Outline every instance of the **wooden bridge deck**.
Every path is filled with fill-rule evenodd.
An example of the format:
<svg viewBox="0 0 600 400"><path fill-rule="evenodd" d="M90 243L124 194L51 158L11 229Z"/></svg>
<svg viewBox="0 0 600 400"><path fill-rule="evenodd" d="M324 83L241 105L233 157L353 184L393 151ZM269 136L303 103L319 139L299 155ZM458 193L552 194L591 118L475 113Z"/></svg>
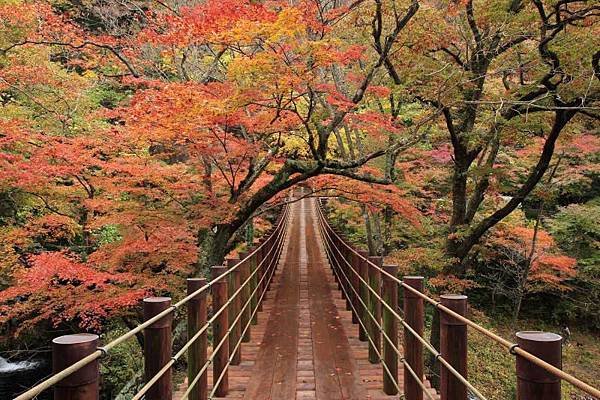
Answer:
<svg viewBox="0 0 600 400"><path fill-rule="evenodd" d="M268 400L308 400L369 399L373 400L398 399L400 395L390 396L382 392L382 365L369 363L367 343L358 340L358 329L351 319L351 312L347 311L328 263L317 226L317 218L313 199L304 199L292 205L292 220L288 227L288 236L270 292L258 317L258 325L252 326L252 341L243 344L241 365L229 367L229 399ZM185 388L180 388L173 398L179 399ZM209 392L213 372L208 372ZM400 385L402 389L402 366L400 366Z"/></svg>

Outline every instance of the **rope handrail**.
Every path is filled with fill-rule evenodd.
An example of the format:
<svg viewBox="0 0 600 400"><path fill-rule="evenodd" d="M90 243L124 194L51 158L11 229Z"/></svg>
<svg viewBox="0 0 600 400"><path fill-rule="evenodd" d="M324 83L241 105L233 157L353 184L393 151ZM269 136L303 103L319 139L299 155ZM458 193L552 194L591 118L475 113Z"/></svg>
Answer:
<svg viewBox="0 0 600 400"><path fill-rule="evenodd" d="M374 348L376 354L379 360L382 364L386 373L392 380L397 390L401 392L396 380L387 366L383 361L384 361L381 353L374 342L372 337L368 334L367 339ZM368 313L375 325L378 327L379 331L383 333L391 343L391 340L383 331L381 326L371 312L367 310ZM369 330L359 318L359 322L363 329ZM338 272L334 268L333 270L336 276L340 279ZM343 292L347 296L347 292L343 285L341 287ZM357 313L357 311L354 305L350 303L351 308ZM362 300L361 301L364 307L366 306ZM327 244L328 248L330 246Z"/></svg>
<svg viewBox="0 0 600 400"><path fill-rule="evenodd" d="M220 349L229 337L229 335L232 331L232 326L235 326L239 321L243 313L251 303L254 296L260 287L260 285L268 275L264 275L257 284L253 291L249 294L248 299L241 308L240 311L221 341L213 349L210 356L191 382L188 383L188 387L186 391L180 399L181 400L187 399L189 395L201 377L213 361L217 351ZM234 354L242 343L243 337L250 326L254 317L258 311L258 307L256 307L251 314L233 350L221 374L213 384L213 390L208 398L212 398L216 389L220 383L226 371L231 364ZM284 243L285 233L279 237L277 245L272 247L280 251ZM269 286L265 286L258 300L260 302L264 298ZM268 277L268 281L271 281L274 273L274 269L270 268L270 273ZM279 259L273 258L272 262L277 263Z"/></svg>
<svg viewBox="0 0 600 400"><path fill-rule="evenodd" d="M384 300L354 269L337 248L333 246L336 251L350 268L350 269L382 305L386 307L394 317L401 322L403 326L427 348L446 368L474 394L481 400L487 400L487 398L482 394L463 376L446 360L442 357L440 352L425 339L421 336L390 306ZM387 334L383 330L381 326L365 304L345 273L340 268L340 271L344 276L350 287L357 296L356 297L361 303L372 320L379 329L382 334L402 359L403 357L396 348ZM331 247L326 239L327 246L330 250ZM420 384L420 379L417 379L417 383ZM342 289L345 290L342 284ZM353 309L352 303L350 303Z"/></svg>
<svg viewBox="0 0 600 400"><path fill-rule="evenodd" d="M175 363L191 346L199 337L207 331L209 326L213 324L224 311L252 280L256 274L260 271L260 267L266 262L272 260L268 257L273 253L279 250L283 242L282 238L286 235L280 231L275 239L276 245L271 247L265 256L248 277L218 310L214 311L212 316L196 333L192 338L188 340L176 354L172 357L170 361L163 366L134 396L131 400L140 400L143 396ZM243 312L251 302L254 295L257 289L255 289L242 307L223 338L213 350L210 360L204 365L210 365L217 351L222 347L224 342L229 339L232 329L241 318ZM264 281L266 275L259 280L259 284ZM261 298L264 296L264 290ZM213 282L217 281L216 278Z"/></svg>
<svg viewBox="0 0 600 400"><path fill-rule="evenodd" d="M510 353L521 356L534 364L559 378L568 382L572 385L586 393L600 399L600 390L599 390L539 358L521 348L516 344L496 334L458 313L443 305L439 302L419 291L409 286L393 275L384 270L358 252L341 238L331 227L328 223L320 208L321 207L317 207L319 214L328 230L351 252L364 261L371 267L376 269L381 273L398 283L404 288L408 290L447 314L471 327L509 350Z"/></svg>
<svg viewBox="0 0 600 400"><path fill-rule="evenodd" d="M198 331L192 338L188 340L163 368L156 373L132 399L133 400L139 400L153 385L157 381L162 377L189 348L201 335L207 331L209 326L213 324L218 318L231 304L234 299L238 296L254 277L259 272L259 268L268 260L268 256L279 247L273 246L245 281L240 286L218 310L214 311L212 316ZM237 316L233 324L234 325L241 317L241 313L245 310L245 306ZM231 326L224 338L228 338L232 330ZM245 304L249 304L251 297L248 300ZM259 282L259 283L263 281L264 277ZM276 240L279 242L279 236ZM255 291L251 292L253 296Z"/></svg>
<svg viewBox="0 0 600 400"><path fill-rule="evenodd" d="M381 325L365 303L360 297L359 294L353 286L349 284L349 286L357 296L358 299L372 321L389 344L391 344L394 350L399 357L403 364L415 379L417 383L430 400L434 400L434 399L429 391L417 376L413 369L406 361L403 356L383 329ZM396 388L400 391L395 378L392 375L381 356L371 336L367 333L367 339L374 349L379 359L383 366L386 373L392 380L395 384ZM364 331L368 333L368 327L366 327L364 322L359 317L358 322ZM350 306L355 313L359 313L352 301L350 302ZM348 293L342 284L341 288L347 299L348 297ZM349 279L345 273L341 270L346 282L350 283ZM339 266L334 257L328 259ZM326 239L324 242L330 252L330 246ZM339 275L336 269L333 270L339 281Z"/></svg>
<svg viewBox="0 0 600 400"><path fill-rule="evenodd" d="M174 304L147 320L106 344L68 367L54 374L45 380L16 397L12 400L31 400L44 391L52 387L64 379L91 363L107 354L113 348L130 339L143 330L147 328L181 307L197 296L208 290L217 282L227 277L255 255L272 241L278 239L287 224L289 213L289 207L284 207L283 211L273 232L267 237L265 241L252 251L248 255L226 271L195 291L189 294ZM253 272L253 275L267 258L265 257ZM226 303L218 313L222 313ZM271 248L267 254L268 256L271 252Z"/></svg>
<svg viewBox="0 0 600 400"><path fill-rule="evenodd" d="M213 399L218 386L222 380L234 357L234 354L242 343L243 335L248 329L251 324L252 319L258 311L258 308L255 308L252 313L251 316L245 326L243 331L234 348L230 350L231 354L223 370L216 381L213 384L213 388L211 392L208 396L208 400ZM241 311L233 321L233 327L237 324L241 318L242 312L250 305L252 296L256 293L261 284L265 279L266 275L264 275L261 279L249 298L244 305ZM261 302L268 290L268 285L265 286L258 301ZM270 272L267 281L271 281L275 272L273 268L269 267ZM283 244L283 239L277 245L279 250ZM278 259L273 259L273 262L278 262ZM231 327L228 333L228 335L231 331Z"/></svg>

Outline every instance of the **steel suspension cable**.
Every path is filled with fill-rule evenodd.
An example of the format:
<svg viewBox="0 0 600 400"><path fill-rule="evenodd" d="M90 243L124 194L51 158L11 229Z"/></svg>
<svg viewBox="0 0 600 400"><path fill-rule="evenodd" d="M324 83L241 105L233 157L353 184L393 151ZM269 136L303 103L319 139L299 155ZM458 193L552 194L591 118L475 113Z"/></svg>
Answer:
<svg viewBox="0 0 600 400"><path fill-rule="evenodd" d="M416 373L408 363L384 330L368 307L360 297L359 294L351 284L346 274L340 269L340 271L350 286L372 321L386 340L391 346L399 357L403 364L429 399L434 400L433 396L422 382L422 378L418 378ZM399 388L395 377L393 377L387 366L381 356L373 340L369 334L368 329L360 318L358 318L358 322L367 334L367 338L371 344L379 358L380 362L384 368L388 376L391 378L399 392L403 392ZM328 255L328 259L339 267L339 264L334 257L329 258L329 253ZM353 303L349 302L350 306L357 315L358 311ZM348 299L348 293L342 284L341 286L342 290ZM328 252L330 251L330 246L326 239L325 242ZM340 280L339 275L335 269L332 269L336 275Z"/></svg>
<svg viewBox="0 0 600 400"><path fill-rule="evenodd" d="M600 390L599 390L541 359L522 349L517 344L505 339L467 318L459 314L426 295L411 287L392 275L382 269L359 253L337 235L329 225L325 222L329 230L333 233L345 247L378 271L399 283L403 288L408 290L447 314L462 322L506 348L511 354L518 355L537 365L539 367L568 382L572 385L586 393L600 399ZM325 219L320 209L318 209L321 218Z"/></svg>
<svg viewBox="0 0 600 400"><path fill-rule="evenodd" d="M432 353L439 362L447 368L450 373L451 373L473 393L482 400L487 400L485 396L484 396L446 360L442 357L440 352L414 330L392 307L387 304L375 290L371 288L369 284L356 272L352 266L346 259L338 248L334 246L332 246L350 268L353 273L357 275L358 279L362 282L380 303L397 319L401 322L404 327ZM386 272L386 275L391 277L392 275ZM361 302L364 306L364 302L358 297ZM383 269L378 268L378 270L383 271Z"/></svg>

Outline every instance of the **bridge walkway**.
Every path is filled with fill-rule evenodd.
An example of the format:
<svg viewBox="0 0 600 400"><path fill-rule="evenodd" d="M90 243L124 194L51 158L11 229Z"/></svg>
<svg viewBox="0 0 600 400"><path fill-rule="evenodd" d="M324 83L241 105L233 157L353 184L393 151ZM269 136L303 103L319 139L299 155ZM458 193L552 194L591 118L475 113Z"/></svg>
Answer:
<svg viewBox="0 0 600 400"><path fill-rule="evenodd" d="M345 304L327 260L318 228L314 199L303 199L291 205L292 218L282 256L269 293L258 319L258 325L252 328L252 342L242 344L242 364L230 367L228 399L267 400L320 400L363 399L378 400L397 399L401 396L385 395L382 390L382 365L369 363L367 343L358 340L358 326L352 323L351 312L345 310ZM403 387L401 373L399 387ZM211 371L207 382L212 382Z"/></svg>

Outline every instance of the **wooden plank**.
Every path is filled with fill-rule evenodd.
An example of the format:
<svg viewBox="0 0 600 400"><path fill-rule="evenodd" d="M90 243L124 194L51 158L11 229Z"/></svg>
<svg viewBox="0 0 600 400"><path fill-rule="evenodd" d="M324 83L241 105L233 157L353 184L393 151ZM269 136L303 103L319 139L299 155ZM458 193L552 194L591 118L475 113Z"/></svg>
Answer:
<svg viewBox="0 0 600 400"><path fill-rule="evenodd" d="M398 396L384 395L383 390L381 364L369 364L367 343L359 341L357 326L352 323L352 313L345 310L345 304L325 257L322 242L315 225L316 217L310 199L292 205L293 220L290 233L282 257L285 261L277 271L272 285L274 292L268 298L253 330L252 340L244 345L241 365L229 367L230 391L225 399L272 400L335 400L342 399L397 400ZM399 376L399 386L403 386L403 377ZM212 372L209 368L208 379L212 381ZM435 398L439 399L434 389L430 389Z"/></svg>
<svg viewBox="0 0 600 400"><path fill-rule="evenodd" d="M272 297L266 301L262 312L258 313L258 319L259 323L253 327L253 331L252 340L248 343L242 343L243 348L242 361L239 366L230 366L229 370L230 384L230 391L225 399L239 399L243 398L246 388L254 372L254 367L265 333L268 318L273 307L274 298ZM187 378L184 383L178 387L174 395L174 399L179 400L187 388L188 383ZM207 375L209 384L208 386L209 392L212 388L212 369L208 368ZM280 275L279 273L274 276L274 288L278 285ZM208 354L212 354L212 346L208 346Z"/></svg>
<svg viewBox="0 0 600 400"><path fill-rule="evenodd" d="M325 258L323 250L319 244L320 237L317 236L313 201L309 200L311 207L310 212L306 216L306 234L309 269L309 300L312 328L316 390L316 398L325 400L348 399L366 399L366 393L361 386L357 366L352 357L348 340L335 305L324 264Z"/></svg>
<svg viewBox="0 0 600 400"><path fill-rule="evenodd" d="M292 230L289 238L287 252L273 307L268 322L263 342L259 351L253 374L246 390L244 398L253 400L282 399L291 399L295 398L298 336L299 300L298 264L299 254L300 217L295 206L293 210Z"/></svg>

